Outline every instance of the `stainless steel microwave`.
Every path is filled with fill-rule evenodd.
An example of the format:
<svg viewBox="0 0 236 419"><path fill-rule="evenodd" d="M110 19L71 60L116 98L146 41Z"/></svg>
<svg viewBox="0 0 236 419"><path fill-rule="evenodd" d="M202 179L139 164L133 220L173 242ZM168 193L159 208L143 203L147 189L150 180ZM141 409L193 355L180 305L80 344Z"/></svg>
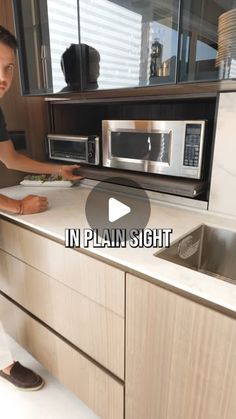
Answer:
<svg viewBox="0 0 236 419"><path fill-rule="evenodd" d="M152 173L197 179L201 178L206 121L204 120L187 120L183 121L177 120L164 121L152 120L102 120L103 166L108 167L143 172L148 172Z"/></svg>
<svg viewBox="0 0 236 419"><path fill-rule="evenodd" d="M63 135L49 134L47 137L48 154L50 159L61 160L71 162L79 163L83 163L91 165L99 165L99 137L95 136L75 136Z"/></svg>

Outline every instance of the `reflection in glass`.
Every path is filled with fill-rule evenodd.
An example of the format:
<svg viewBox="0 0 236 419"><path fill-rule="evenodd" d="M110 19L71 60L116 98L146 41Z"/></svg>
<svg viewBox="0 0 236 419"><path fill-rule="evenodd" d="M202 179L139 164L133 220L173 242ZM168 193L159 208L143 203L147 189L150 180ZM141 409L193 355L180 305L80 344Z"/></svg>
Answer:
<svg viewBox="0 0 236 419"><path fill-rule="evenodd" d="M219 17L218 34L218 47L216 63L217 67L219 67L219 72L220 78L227 79L236 77L236 7L224 13Z"/></svg>
<svg viewBox="0 0 236 419"><path fill-rule="evenodd" d="M91 45L99 51L100 57L100 75L98 79L98 87L102 89L108 88L140 86L145 86L150 84L167 83L175 82L176 68L176 59L178 40L178 26L179 0L167 0L163 3L157 0L131 0L127 1L121 0L112 1L108 0L80 0L79 4L80 10L80 32L81 42Z"/></svg>
<svg viewBox="0 0 236 419"><path fill-rule="evenodd" d="M162 66L163 45L159 42L158 38L156 38L152 44L151 47L151 55L150 74L150 78L155 77L156 77L162 74L161 72Z"/></svg>
<svg viewBox="0 0 236 419"><path fill-rule="evenodd" d="M98 79L98 84L100 88L126 87L138 84L141 47L141 15L118 5L108 0L100 0L94 1L80 0L80 26L81 42L91 45L99 51L101 59L100 62L100 76Z"/></svg>
<svg viewBox="0 0 236 419"><path fill-rule="evenodd" d="M182 0L182 7L183 11L182 16L182 25L180 74L180 81L210 80L217 80L220 76L218 67L216 66L216 62L218 43L218 21L221 14L233 8L234 0Z"/></svg>
<svg viewBox="0 0 236 419"><path fill-rule="evenodd" d="M62 55L61 62L61 67L65 78L66 86L60 91L79 91L85 89L95 89L98 87L97 80L99 76L99 69L100 55L96 49L85 44L72 44L65 51Z"/></svg>
<svg viewBox="0 0 236 419"><path fill-rule="evenodd" d="M68 0L14 0L13 2L16 25L17 37L19 44L19 51L20 69L22 73L22 89L24 94L38 94L53 93L62 89L65 84L60 62L62 54L71 43L78 43L79 38L78 25L78 5L77 0L70 0L68 5Z"/></svg>
<svg viewBox="0 0 236 419"><path fill-rule="evenodd" d="M134 132L136 133L128 132L111 132L111 157L125 158L132 159L132 160L139 159L156 162L169 163L171 135L171 132L150 133L142 132L144 133Z"/></svg>
<svg viewBox="0 0 236 419"><path fill-rule="evenodd" d="M144 86L167 83L174 83L176 79L176 58L178 42L179 7L180 0L17 0L13 0L19 44L20 65L22 73L22 86L24 94L40 94L60 92L65 86L65 79L61 67L61 58L63 54L72 45L86 45L90 48L89 65L82 59L80 72L82 80L81 84L74 85L78 90L99 88L100 89ZM94 60L93 49L99 53L100 62Z"/></svg>
<svg viewBox="0 0 236 419"><path fill-rule="evenodd" d="M53 92L60 91L65 85L64 75L61 70L61 57L64 51L73 43L79 43L78 22L78 7L77 0L70 0L68 8L68 0L64 0L60 1L56 0L47 0L48 10L48 19L50 43L51 59L53 87Z"/></svg>

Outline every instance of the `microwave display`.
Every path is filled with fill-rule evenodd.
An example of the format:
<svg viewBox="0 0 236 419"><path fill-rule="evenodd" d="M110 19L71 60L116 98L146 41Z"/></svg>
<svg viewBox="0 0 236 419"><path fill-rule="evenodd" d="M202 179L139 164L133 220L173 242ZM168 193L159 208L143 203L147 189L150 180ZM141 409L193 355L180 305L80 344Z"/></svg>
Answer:
<svg viewBox="0 0 236 419"><path fill-rule="evenodd" d="M170 160L171 136L171 131L165 132L150 132L152 133L144 132L133 133L135 132L123 131L125 132L111 132L111 156L117 158L125 158L135 160L151 161L156 162L169 164Z"/></svg>

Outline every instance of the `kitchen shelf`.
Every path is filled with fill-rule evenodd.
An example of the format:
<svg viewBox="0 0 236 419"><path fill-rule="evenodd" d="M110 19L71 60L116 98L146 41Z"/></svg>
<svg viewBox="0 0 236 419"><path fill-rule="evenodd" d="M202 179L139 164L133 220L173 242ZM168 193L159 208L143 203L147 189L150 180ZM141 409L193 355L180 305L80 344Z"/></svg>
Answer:
<svg viewBox="0 0 236 419"><path fill-rule="evenodd" d="M61 103L90 103L113 102L123 102L130 101L134 102L139 101L147 101L177 99L186 99L210 97L217 97L218 92L236 91L236 80L221 80L223 81L209 82L180 83L173 85L168 85L132 88L122 89L100 90L93 91L73 92L62 94L56 94L52 96L46 96L45 101Z"/></svg>

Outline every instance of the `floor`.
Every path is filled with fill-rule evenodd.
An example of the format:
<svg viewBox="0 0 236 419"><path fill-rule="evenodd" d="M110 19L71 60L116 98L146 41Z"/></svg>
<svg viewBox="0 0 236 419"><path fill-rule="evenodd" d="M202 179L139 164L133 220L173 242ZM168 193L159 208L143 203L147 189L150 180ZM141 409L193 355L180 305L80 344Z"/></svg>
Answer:
<svg viewBox="0 0 236 419"><path fill-rule="evenodd" d="M12 385L0 380L0 417L3 419L58 419L99 419L91 410L72 393L63 386L28 353L23 349L13 340L9 337L9 343L14 359L18 360L26 366L36 371L44 377L46 384L43 389L33 392L26 392L15 389Z"/></svg>

